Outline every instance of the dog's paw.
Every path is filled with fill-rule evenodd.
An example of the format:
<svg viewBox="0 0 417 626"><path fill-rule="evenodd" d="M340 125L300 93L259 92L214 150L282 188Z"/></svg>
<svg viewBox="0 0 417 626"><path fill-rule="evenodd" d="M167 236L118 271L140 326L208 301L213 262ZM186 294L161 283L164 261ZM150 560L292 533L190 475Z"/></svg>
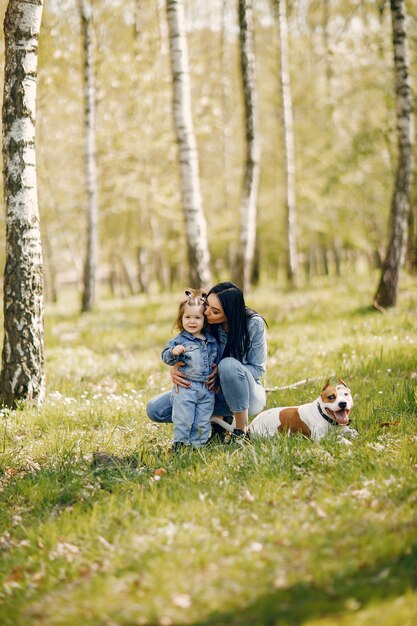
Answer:
<svg viewBox="0 0 417 626"><path fill-rule="evenodd" d="M338 440L338 443L349 446L352 446L352 442L348 439L347 439L343 436L339 436L337 442Z"/></svg>
<svg viewBox="0 0 417 626"><path fill-rule="evenodd" d="M359 437L359 434L357 430L353 428L347 427L346 428L343 434L344 437L347 437L351 439L355 439Z"/></svg>

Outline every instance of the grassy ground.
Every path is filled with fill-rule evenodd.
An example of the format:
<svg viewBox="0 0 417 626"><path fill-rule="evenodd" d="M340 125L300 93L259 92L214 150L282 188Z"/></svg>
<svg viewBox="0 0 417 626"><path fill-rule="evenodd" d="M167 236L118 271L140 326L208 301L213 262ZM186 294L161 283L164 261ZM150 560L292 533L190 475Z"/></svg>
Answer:
<svg viewBox="0 0 417 626"><path fill-rule="evenodd" d="M268 392L268 406L308 402L316 397L326 376L337 374L349 383L356 401L352 416L361 437L350 447L338 446L331 437L319 445L296 436L238 446L216 447L173 457L167 454L172 427L152 425L145 416L146 399L169 387L168 368L159 362L159 354L170 333L177 297L104 302L100 312L80 317L71 303L48 309L46 343L48 394L43 408L2 414L0 425L0 555L0 624L5 625L138 625L253 626L302 624L306 626L405 626L417 623L417 349L416 316L417 286L408 280L397 308L382 315L367 308L376 280L318 285L301 293L284 294L270 289L257 291L247 301L269 319L269 364L266 384L271 389L307 379L303 385ZM113 468L93 453L115 454L122 460Z"/></svg>

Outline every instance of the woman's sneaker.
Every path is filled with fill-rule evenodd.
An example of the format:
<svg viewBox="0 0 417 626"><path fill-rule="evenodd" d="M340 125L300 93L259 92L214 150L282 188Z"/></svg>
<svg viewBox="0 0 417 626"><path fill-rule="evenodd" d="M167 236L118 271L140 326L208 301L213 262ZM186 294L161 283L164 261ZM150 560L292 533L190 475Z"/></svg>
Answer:
<svg viewBox="0 0 417 626"><path fill-rule="evenodd" d="M236 429L236 427L233 431L232 436L232 440L235 440L242 441L248 438L248 433L242 429Z"/></svg>

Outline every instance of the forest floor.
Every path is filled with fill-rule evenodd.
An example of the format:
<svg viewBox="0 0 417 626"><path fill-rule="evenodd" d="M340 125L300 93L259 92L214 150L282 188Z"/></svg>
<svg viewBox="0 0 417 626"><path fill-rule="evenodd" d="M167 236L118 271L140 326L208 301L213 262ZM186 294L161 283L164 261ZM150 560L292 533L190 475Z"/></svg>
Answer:
<svg viewBox="0 0 417 626"><path fill-rule="evenodd" d="M47 398L42 408L2 412L0 420L0 622L1 626L130 625L258 626L275 625L331 626L410 626L417 621L417 284L405 277L397 308L382 314L369 308L376 281L351 276L349 285L343 280L317 283L305 291L286 293L265 287L248 296L248 304L263 313L269 323L268 406L298 404L316 399L327 376L339 375L351 386L355 402L352 419L360 434L351 447L339 445L331 435L319 445L295 435L240 445L216 446L169 456L172 426L151 424L144 413L147 399L170 387L168 369L160 360L160 351L170 336L178 297L155 296L103 301L98 312L80 316L73 301L47 307L46 317Z"/></svg>

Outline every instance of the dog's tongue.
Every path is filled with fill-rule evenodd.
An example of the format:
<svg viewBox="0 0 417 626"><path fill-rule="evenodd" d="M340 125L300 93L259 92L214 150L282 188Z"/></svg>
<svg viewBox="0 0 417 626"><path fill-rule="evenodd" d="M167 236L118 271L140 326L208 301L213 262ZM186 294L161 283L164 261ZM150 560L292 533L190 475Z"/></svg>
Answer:
<svg viewBox="0 0 417 626"><path fill-rule="evenodd" d="M349 414L347 410L340 410L335 413L337 420L339 424L344 425L349 423Z"/></svg>

